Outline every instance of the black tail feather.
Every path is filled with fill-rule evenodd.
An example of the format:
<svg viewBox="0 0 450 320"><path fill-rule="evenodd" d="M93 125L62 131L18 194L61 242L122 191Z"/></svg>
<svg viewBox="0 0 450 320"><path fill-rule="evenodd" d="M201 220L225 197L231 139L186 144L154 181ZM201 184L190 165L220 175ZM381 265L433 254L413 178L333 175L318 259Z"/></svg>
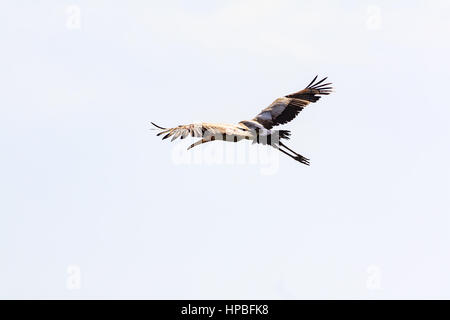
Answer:
<svg viewBox="0 0 450 320"><path fill-rule="evenodd" d="M291 132L288 130L277 130L278 134L280 139L284 139L289 140L291 135Z"/></svg>

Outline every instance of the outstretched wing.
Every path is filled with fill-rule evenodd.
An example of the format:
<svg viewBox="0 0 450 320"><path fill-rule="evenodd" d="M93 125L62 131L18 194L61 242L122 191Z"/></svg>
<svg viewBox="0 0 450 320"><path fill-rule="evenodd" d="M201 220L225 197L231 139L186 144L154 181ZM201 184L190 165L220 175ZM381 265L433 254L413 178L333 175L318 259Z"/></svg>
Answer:
<svg viewBox="0 0 450 320"><path fill-rule="evenodd" d="M252 120L256 121L262 125L267 129L270 129L274 126L287 123L295 118L301 110L310 103L318 101L322 95L327 95L332 92L331 83L327 83L321 84L328 78L324 78L316 83L317 75L306 88L295 93L277 99L269 106L263 110Z"/></svg>
<svg viewBox="0 0 450 320"><path fill-rule="evenodd" d="M162 131L157 134L157 136L164 135L162 139L166 139L172 137L171 142L178 138L183 139L190 135L190 136L195 137L204 137L205 135L212 136L222 133L219 126L215 126L210 124L202 123L185 125L181 125L177 127L173 128L164 128L157 125L152 122L153 125Z"/></svg>

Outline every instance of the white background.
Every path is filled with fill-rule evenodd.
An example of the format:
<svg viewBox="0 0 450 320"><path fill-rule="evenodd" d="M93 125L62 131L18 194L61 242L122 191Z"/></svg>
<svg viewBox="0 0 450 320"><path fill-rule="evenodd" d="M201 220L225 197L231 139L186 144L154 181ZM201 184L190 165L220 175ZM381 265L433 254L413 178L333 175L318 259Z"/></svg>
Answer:
<svg viewBox="0 0 450 320"><path fill-rule="evenodd" d="M450 298L450 176L449 127L450 107L448 101L450 8L449 1L245 1L1 1L0 6L0 149L0 298L258 298L275 299L314 298ZM168 127L198 121L235 123L250 118L278 97L301 89L317 74L331 78L337 91L304 110L297 119L285 127L293 132L289 146L312 160L310 168L281 155L274 174L262 174L260 164L176 164L173 151L180 142L161 142L150 129L149 120Z"/></svg>

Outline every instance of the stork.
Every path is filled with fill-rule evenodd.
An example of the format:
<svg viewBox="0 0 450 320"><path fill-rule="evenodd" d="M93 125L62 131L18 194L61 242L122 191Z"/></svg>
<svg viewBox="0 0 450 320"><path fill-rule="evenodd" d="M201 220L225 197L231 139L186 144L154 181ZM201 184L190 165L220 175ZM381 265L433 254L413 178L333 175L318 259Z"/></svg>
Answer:
<svg viewBox="0 0 450 320"><path fill-rule="evenodd" d="M284 144L280 139L289 140L291 133L287 130L271 130L275 126L285 124L292 120L308 105L312 102L317 102L321 96L330 94L333 90L331 83L323 83L327 78L317 81L317 75L305 89L299 91L276 99L274 102L264 109L252 119L241 121L237 124L227 124L199 123L184 125L172 128L164 128L151 122L160 131L157 136L164 135L162 140L172 137L171 142L178 138L183 139L190 135L201 139L189 146L188 150L198 145L217 140L236 142L244 139L253 141L255 143L269 145L297 161L306 165L310 165L310 160L294 151Z"/></svg>

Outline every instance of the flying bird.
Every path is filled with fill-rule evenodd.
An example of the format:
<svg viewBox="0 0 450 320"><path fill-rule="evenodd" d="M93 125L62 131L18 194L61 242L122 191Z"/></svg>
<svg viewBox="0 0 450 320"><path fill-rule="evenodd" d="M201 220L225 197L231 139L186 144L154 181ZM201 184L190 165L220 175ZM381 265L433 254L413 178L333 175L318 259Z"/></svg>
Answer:
<svg viewBox="0 0 450 320"><path fill-rule="evenodd" d="M162 140L172 137L171 142L178 138L183 139L189 136L202 138L189 146L188 150L201 144L217 140L236 142L244 139L253 141L255 143L269 145L299 162L309 166L310 160L294 151L285 145L281 140L289 140L291 133L287 130L273 130L272 127L288 123L294 119L302 110L312 102L316 102L320 99L322 95L327 95L331 93L333 89L330 83L324 83L327 77L317 82L317 75L305 89L299 91L279 98L258 114L253 119L241 121L237 124L224 124L202 123L183 125L173 128L164 128L151 122L160 131L157 136L164 135Z"/></svg>

